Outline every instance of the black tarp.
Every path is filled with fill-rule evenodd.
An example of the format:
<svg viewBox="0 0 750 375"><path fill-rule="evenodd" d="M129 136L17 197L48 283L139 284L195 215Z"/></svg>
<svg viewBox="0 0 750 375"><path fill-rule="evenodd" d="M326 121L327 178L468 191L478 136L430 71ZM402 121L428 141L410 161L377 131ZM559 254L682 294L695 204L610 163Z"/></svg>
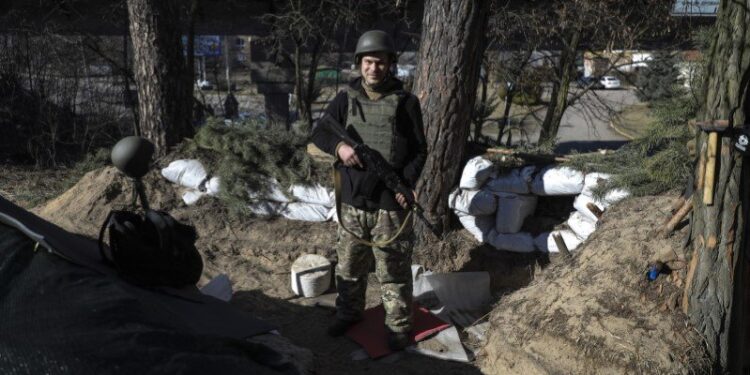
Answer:
<svg viewBox="0 0 750 375"><path fill-rule="evenodd" d="M180 290L166 288L148 289L128 284L99 260L96 244L93 240L69 233L0 198L0 374L242 374L295 373L294 367L270 348L249 342L245 338L270 331L274 327L251 317L222 301L203 295L195 288Z"/></svg>

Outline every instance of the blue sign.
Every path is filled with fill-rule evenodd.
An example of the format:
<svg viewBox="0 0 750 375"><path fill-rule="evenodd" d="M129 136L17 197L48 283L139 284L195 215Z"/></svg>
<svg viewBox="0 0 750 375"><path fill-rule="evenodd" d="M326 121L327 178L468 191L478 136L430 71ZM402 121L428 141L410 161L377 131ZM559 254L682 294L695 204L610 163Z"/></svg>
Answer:
<svg viewBox="0 0 750 375"><path fill-rule="evenodd" d="M676 0L672 12L672 16L703 16L716 17L719 8L720 0Z"/></svg>
<svg viewBox="0 0 750 375"><path fill-rule="evenodd" d="M199 36L195 36L194 41L194 56L221 56L221 37L217 35L201 35ZM187 36L183 36L182 39L183 47L186 48L187 44ZM187 53L186 49L183 53Z"/></svg>

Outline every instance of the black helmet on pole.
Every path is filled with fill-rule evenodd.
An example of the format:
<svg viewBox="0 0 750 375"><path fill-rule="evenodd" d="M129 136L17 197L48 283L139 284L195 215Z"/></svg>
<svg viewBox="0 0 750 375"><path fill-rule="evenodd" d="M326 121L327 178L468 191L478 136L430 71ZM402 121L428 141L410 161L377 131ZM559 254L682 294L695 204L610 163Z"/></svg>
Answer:
<svg viewBox="0 0 750 375"><path fill-rule="evenodd" d="M146 174L150 167L150 162L155 150L154 144L144 138L135 136L130 136L122 139L114 146L111 152L111 159L113 163L118 169L129 177L134 178L139 178Z"/></svg>
<svg viewBox="0 0 750 375"><path fill-rule="evenodd" d="M379 30L371 30L362 34L358 40L355 51L355 63L359 65L362 55L367 53L380 52L385 52L390 56L391 60L395 60L396 54L393 39L386 32Z"/></svg>

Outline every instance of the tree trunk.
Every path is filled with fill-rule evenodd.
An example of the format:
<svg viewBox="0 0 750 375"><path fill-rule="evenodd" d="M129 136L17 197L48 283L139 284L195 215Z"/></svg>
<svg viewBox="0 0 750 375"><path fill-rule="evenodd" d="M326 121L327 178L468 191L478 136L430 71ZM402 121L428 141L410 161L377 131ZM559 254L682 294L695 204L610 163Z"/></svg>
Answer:
<svg viewBox="0 0 750 375"><path fill-rule="evenodd" d="M576 51L577 51L580 38L580 30L574 30L571 35L569 41L565 41L566 45L561 54L560 61L560 69L554 83L550 101L542 126L538 144L553 146L555 142L560 125L562 117L568 105L567 99L571 78L575 70Z"/></svg>
<svg viewBox="0 0 750 375"><path fill-rule="evenodd" d="M449 219L447 202L450 191L456 184L469 131L469 126L476 96L477 86L485 43L485 31L489 10L489 0L429 0L425 2L419 57L420 64L415 80L414 93L420 98L428 147L428 156L417 189L419 198L428 218L442 230L448 228ZM422 240L429 231L417 220L416 230Z"/></svg>
<svg viewBox="0 0 750 375"><path fill-rule="evenodd" d="M506 88L505 104L503 112L503 116L499 122L498 129L498 134L496 140L496 145L501 145L501 141L503 134L510 122L509 118L511 109L513 102L513 98L515 94L515 88L511 88L506 84ZM507 146L510 147L511 139L512 138L509 133Z"/></svg>
<svg viewBox="0 0 750 375"><path fill-rule="evenodd" d="M138 93L139 123L142 135L154 143L157 156L163 156L185 136L191 135L192 131L189 121L191 110L190 102L187 96L185 67L180 39L181 35L178 9L179 3L175 0L128 0L129 29L133 46L134 72Z"/></svg>
<svg viewBox="0 0 750 375"><path fill-rule="evenodd" d="M302 120L304 120L308 130L311 131L313 122L312 113L312 105L315 99L316 84L316 76L321 53L322 42L320 39L316 38L312 49L310 53L310 64L308 68L303 105L304 109Z"/></svg>
<svg viewBox="0 0 750 375"><path fill-rule="evenodd" d="M747 208L742 198L749 193L741 184L743 160L733 147L731 137L719 137L717 152L716 177L714 182L713 205L704 204L704 186L697 186L693 204L694 208L691 220L691 266L695 272L691 283L686 284L688 300L683 302L687 308L688 314L697 329L704 337L716 371L720 373L728 372L735 347L730 349L730 341L745 333L731 327L739 320L744 320L747 316L732 317L737 307L734 302L735 289L745 292L747 280L738 274L747 261L744 249L744 213ZM749 75L750 60L747 52L750 48L750 14L747 10L750 5L750 0L737 2L722 0L716 26L717 35L711 47L704 85L704 101L700 117L705 120L729 119L730 113L736 128L745 123L748 109L746 86ZM699 131L697 135L697 149L701 151L708 139L707 132ZM694 181L705 181L706 177L698 176Z"/></svg>

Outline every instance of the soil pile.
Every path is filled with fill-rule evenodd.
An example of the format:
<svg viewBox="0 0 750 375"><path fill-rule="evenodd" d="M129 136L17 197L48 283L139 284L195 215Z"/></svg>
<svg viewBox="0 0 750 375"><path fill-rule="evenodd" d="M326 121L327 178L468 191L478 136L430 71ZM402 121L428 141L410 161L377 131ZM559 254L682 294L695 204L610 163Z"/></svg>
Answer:
<svg viewBox="0 0 750 375"><path fill-rule="evenodd" d="M489 316L490 328L480 365L484 372L491 374L608 373L700 373L706 366L698 338L686 321L679 305L685 278L684 270L675 270L650 283L646 279L646 271L655 251L671 251L680 258L685 229L667 240L653 234L654 230L669 216L670 196L652 196L629 199L613 207L606 213L597 230L574 254L574 263L555 262L537 276L531 284L502 298Z"/></svg>
<svg viewBox="0 0 750 375"><path fill-rule="evenodd" d="M268 295L279 298L288 298L293 295L289 287L289 270L293 261L302 253L315 253L331 258L335 252L332 246L335 242L335 223L317 223L289 221L281 219L260 219L242 218L230 213L214 198L204 197L196 205L186 206L181 199L181 190L164 179L157 170L152 170L143 179L150 205L154 209L167 211L177 219L195 227L199 237L196 245L202 253L205 265L204 280L222 273L227 273L236 289L252 289L261 288ZM32 211L69 231L97 238L100 227L111 209L131 209L133 184L112 166L87 173L72 189Z"/></svg>

